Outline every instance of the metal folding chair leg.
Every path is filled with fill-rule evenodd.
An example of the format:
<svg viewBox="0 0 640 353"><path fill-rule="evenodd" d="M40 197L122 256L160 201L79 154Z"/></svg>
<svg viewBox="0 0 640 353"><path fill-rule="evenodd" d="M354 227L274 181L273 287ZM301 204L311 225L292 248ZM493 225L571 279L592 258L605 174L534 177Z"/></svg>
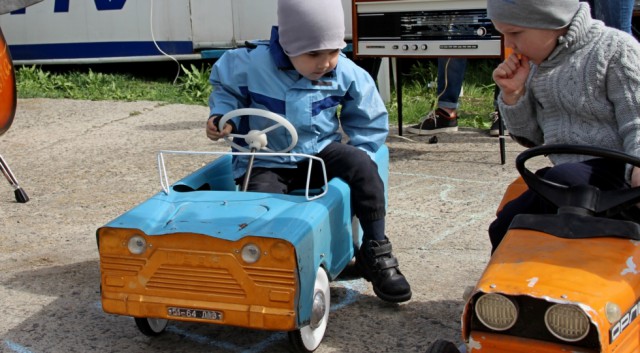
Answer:
<svg viewBox="0 0 640 353"><path fill-rule="evenodd" d="M0 168L5 177L14 188L15 198L18 203L25 203L29 201L29 198L25 191L20 187L16 179L8 165L2 156L0 154Z"/></svg>

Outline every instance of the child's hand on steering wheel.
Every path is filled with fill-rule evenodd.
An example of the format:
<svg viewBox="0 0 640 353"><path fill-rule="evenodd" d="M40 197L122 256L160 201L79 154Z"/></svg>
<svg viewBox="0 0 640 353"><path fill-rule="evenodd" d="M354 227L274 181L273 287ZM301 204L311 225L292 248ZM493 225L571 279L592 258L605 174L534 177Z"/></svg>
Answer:
<svg viewBox="0 0 640 353"><path fill-rule="evenodd" d="M206 133L208 138L215 141L228 135L232 132L232 125L227 123L224 127L222 131L219 131L216 123L219 121L218 116L213 116L208 119L206 126Z"/></svg>

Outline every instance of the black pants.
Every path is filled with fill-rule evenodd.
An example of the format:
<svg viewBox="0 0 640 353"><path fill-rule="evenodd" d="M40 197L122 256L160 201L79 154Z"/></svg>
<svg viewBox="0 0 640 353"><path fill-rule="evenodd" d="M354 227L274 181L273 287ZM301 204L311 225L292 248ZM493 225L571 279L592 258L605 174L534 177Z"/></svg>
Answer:
<svg viewBox="0 0 640 353"><path fill-rule="evenodd" d="M370 222L384 218L386 209L385 203L384 185L378 173L377 164L371 159L367 153L354 146L333 142L316 155L324 161L326 168L328 180L336 177L340 178L350 186L352 209L361 222ZM298 164L297 168L253 168L247 190L252 191L286 194L294 190L306 188L306 184L309 160L306 160ZM319 161L314 161L312 167L311 187L323 187L324 179ZM235 181L241 185L243 177Z"/></svg>
<svg viewBox="0 0 640 353"><path fill-rule="evenodd" d="M596 158L578 163L566 163L539 170L535 173L549 181L568 186L581 185L592 185L604 190L613 190L628 187L625 177L625 164L613 162L600 158ZM557 207L544 200L531 190L527 190L520 196L506 204L488 228L493 253L504 237L514 217L519 214L548 214L557 212Z"/></svg>

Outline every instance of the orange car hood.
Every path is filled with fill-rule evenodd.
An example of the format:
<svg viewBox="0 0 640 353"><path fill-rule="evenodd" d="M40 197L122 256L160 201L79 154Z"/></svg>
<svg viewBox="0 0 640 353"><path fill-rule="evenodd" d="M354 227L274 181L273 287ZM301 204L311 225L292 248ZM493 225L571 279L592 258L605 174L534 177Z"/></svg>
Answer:
<svg viewBox="0 0 640 353"><path fill-rule="evenodd" d="M573 303L581 306L600 330L610 328L604 312L606 302L613 302L619 305L623 312L633 306L640 294L640 242L624 239L603 237L587 239L564 239L536 231L516 229L510 231L492 257L474 291L502 293L509 295L524 295L560 303Z"/></svg>

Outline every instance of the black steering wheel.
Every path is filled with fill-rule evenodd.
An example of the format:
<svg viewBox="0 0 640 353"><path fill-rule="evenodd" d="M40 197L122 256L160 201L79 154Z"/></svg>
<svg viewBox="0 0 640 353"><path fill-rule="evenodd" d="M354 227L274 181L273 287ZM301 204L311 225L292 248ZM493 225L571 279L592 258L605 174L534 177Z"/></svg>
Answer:
<svg viewBox="0 0 640 353"><path fill-rule="evenodd" d="M636 222L640 220L640 210L629 207L640 202L640 187L604 191L594 186L586 185L568 186L549 181L525 168L525 162L537 156L555 154L571 154L605 158L618 162L640 167L640 159L619 151L592 146L560 144L533 147L516 156L516 167L523 179L531 190L557 207L559 213L566 212L607 217L615 216L628 209L629 213L623 214L624 218L630 218Z"/></svg>

